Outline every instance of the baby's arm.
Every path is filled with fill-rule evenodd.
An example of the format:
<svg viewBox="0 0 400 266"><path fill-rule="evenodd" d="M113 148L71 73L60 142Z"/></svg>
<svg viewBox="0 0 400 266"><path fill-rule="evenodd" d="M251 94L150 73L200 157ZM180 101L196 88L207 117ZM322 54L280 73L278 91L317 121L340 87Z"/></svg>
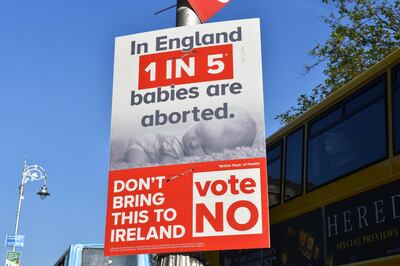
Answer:
<svg viewBox="0 0 400 266"><path fill-rule="evenodd" d="M130 147L126 153L125 156L125 161L128 163L135 163L135 165L145 164L147 163L151 163L151 159L145 151L139 147Z"/></svg>
<svg viewBox="0 0 400 266"><path fill-rule="evenodd" d="M175 162L175 161L183 156L183 148L181 143L176 137L170 136L163 136L163 138L161 148L161 163L168 163Z"/></svg>
<svg viewBox="0 0 400 266"><path fill-rule="evenodd" d="M161 158L161 163L170 163L175 162L178 158L169 154L163 154Z"/></svg>

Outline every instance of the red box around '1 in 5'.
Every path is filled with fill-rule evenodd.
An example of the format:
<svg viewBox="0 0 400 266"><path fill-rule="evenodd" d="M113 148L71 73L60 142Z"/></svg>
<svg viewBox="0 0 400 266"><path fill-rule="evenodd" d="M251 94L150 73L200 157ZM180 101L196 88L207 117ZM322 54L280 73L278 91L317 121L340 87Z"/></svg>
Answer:
<svg viewBox="0 0 400 266"><path fill-rule="evenodd" d="M139 75L138 90L165 86L201 82L229 79L233 79L233 67L232 44L226 45L221 45L196 48L186 52L181 50L144 55L140 56L139 61Z"/></svg>

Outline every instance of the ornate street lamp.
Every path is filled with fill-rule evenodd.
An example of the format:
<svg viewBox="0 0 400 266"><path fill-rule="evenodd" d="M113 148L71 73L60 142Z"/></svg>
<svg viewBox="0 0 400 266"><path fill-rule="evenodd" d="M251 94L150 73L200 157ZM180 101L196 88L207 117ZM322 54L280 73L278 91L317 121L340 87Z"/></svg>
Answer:
<svg viewBox="0 0 400 266"><path fill-rule="evenodd" d="M42 167L38 165L27 165L26 161L25 159L23 169L21 183L19 187L19 195L17 212L16 219L14 235L18 235L19 224L21 208L22 200L23 199L24 199L23 193L24 195L24 185L30 181L38 181L43 180L43 184L41 188L37 193L40 197L41 199L45 199L46 197L50 195L50 194L47 189L46 182L47 177L46 174L46 170ZM12 250L15 251L15 245L14 245Z"/></svg>

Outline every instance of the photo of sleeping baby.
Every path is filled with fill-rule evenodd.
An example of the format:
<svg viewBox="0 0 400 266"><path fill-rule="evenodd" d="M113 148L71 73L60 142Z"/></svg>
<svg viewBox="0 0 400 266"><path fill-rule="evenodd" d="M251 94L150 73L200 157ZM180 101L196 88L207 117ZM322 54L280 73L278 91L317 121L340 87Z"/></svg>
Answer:
<svg viewBox="0 0 400 266"><path fill-rule="evenodd" d="M112 170L150 166L196 162L237 159L242 158L255 158L265 156L265 144L263 126L257 125L256 121L243 109L235 108L233 118L197 122L193 125L180 136L171 135L160 133L151 133L139 137L128 139L115 138L111 140L110 155L110 166Z"/></svg>

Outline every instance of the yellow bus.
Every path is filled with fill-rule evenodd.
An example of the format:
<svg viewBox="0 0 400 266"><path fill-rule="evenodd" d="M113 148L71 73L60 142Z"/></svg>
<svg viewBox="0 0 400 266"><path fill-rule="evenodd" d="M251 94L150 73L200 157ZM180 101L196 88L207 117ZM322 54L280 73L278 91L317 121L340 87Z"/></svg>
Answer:
<svg viewBox="0 0 400 266"><path fill-rule="evenodd" d="M400 265L400 48L353 80L267 139L267 151L271 236L272 248L267 250L229 251L221 253L221 265L254 265Z"/></svg>

